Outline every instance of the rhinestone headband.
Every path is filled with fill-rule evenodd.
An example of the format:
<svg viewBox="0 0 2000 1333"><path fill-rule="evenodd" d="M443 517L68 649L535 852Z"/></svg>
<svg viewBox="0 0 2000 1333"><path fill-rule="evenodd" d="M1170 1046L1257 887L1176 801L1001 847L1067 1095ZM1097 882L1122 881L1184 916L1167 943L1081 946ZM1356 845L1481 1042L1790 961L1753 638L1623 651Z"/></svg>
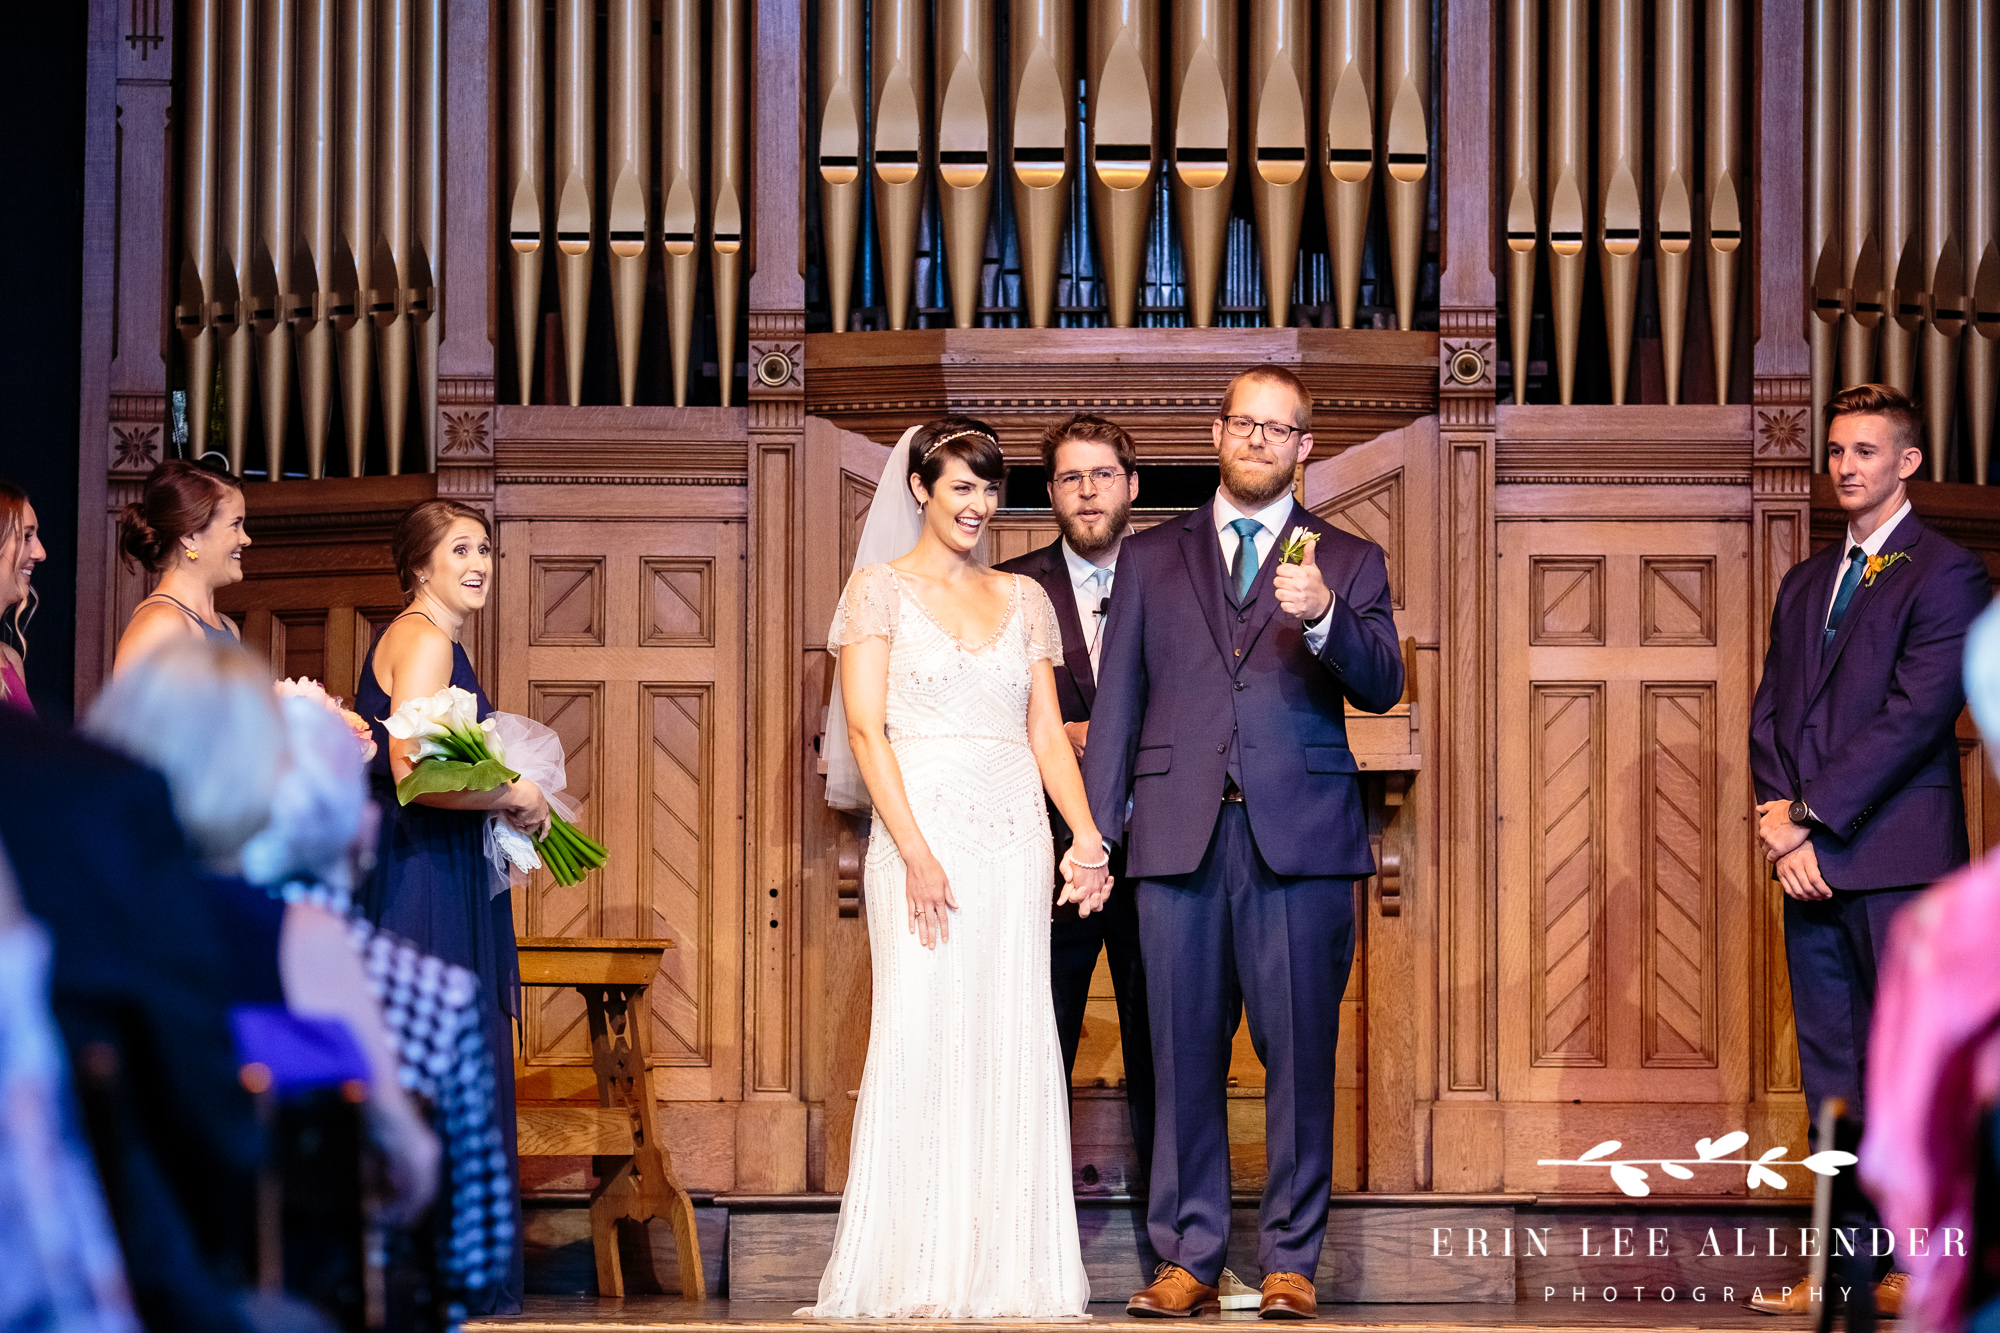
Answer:
<svg viewBox="0 0 2000 1333"><path fill-rule="evenodd" d="M926 462L939 448L959 438L976 435L991 439L993 438L988 432L974 428L965 428L943 436L927 447L919 459L920 464Z"/></svg>

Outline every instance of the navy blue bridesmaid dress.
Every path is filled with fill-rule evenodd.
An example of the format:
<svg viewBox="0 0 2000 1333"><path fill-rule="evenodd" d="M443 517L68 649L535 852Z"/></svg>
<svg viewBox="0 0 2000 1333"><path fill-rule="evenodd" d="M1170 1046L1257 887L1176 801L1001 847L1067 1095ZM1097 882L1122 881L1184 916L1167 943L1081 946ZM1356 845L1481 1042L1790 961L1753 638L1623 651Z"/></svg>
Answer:
<svg viewBox="0 0 2000 1333"><path fill-rule="evenodd" d="M504 1138L512 1187L518 1196L513 1027L520 1013L518 961L510 892L491 893L494 870L483 849L486 812L448 810L419 804L399 805L395 794L385 722L391 713L390 700L377 681L372 659L379 637L362 665L355 701L356 711L369 720L378 751L369 768L371 787L383 814L377 862L360 894L360 911L379 927L446 961L468 968L484 980L484 1027L496 1074L496 1111ZM510 1313L520 1309L524 1280L520 1231L517 1224L507 1283L468 1304L468 1315ZM454 643L453 685L475 695L481 720L493 711L463 647Z"/></svg>

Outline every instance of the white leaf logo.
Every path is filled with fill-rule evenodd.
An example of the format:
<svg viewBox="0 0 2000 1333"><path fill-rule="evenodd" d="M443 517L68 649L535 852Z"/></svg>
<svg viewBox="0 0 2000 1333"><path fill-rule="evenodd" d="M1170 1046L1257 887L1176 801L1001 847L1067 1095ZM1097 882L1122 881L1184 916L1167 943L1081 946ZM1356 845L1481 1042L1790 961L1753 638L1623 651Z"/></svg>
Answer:
<svg viewBox="0 0 2000 1333"><path fill-rule="evenodd" d="M1619 1150L1622 1145L1620 1141L1614 1140L1609 1140L1600 1143L1580 1155L1577 1160L1578 1163L1590 1162Z"/></svg>
<svg viewBox="0 0 2000 1333"><path fill-rule="evenodd" d="M1784 1156L1787 1150L1782 1144L1768 1150L1760 1156L1759 1163L1767 1163Z"/></svg>
<svg viewBox="0 0 2000 1333"><path fill-rule="evenodd" d="M1684 1180L1692 1180L1694 1174L1691 1170L1677 1162L1671 1161L1663 1161L1658 1164L1664 1172L1675 1179Z"/></svg>
<svg viewBox="0 0 2000 1333"><path fill-rule="evenodd" d="M1637 1167L1623 1162L1610 1165L1610 1173L1614 1181L1625 1194L1636 1197L1646 1196L1651 1192L1647 1182L1647 1172Z"/></svg>
<svg viewBox="0 0 2000 1333"><path fill-rule="evenodd" d="M1807 1156L1800 1164L1819 1175L1832 1176L1837 1175L1841 1167L1855 1164L1859 1160L1854 1154L1835 1150L1827 1150Z"/></svg>
<svg viewBox="0 0 2000 1333"><path fill-rule="evenodd" d="M1752 1190L1764 1185L1781 1190L1788 1186L1785 1178L1777 1173L1759 1164L1752 1164L1749 1169L1748 1184Z"/></svg>
<svg viewBox="0 0 2000 1333"><path fill-rule="evenodd" d="M1697 1156L1704 1162L1724 1157L1746 1144L1749 1137L1747 1132L1738 1131L1727 1134L1717 1141L1702 1137L1696 1144Z"/></svg>

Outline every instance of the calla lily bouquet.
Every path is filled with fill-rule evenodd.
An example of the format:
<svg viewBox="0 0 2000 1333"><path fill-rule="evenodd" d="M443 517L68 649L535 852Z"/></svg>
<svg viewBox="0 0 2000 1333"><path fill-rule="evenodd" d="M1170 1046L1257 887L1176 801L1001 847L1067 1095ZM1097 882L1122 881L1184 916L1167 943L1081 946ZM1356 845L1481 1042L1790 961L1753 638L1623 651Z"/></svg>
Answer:
<svg viewBox="0 0 2000 1333"><path fill-rule="evenodd" d="M513 714L495 713L480 721L474 695L450 685L432 696L406 701L384 725L393 738L415 742L418 748L410 773L397 784L397 798L404 806L421 794L492 790L525 775L542 789L551 807L549 831L543 838L529 838L497 813L488 819L489 854L523 872L546 866L559 884L570 886L607 862L608 851L573 825L574 811L562 800L565 781L561 742L547 727Z"/></svg>

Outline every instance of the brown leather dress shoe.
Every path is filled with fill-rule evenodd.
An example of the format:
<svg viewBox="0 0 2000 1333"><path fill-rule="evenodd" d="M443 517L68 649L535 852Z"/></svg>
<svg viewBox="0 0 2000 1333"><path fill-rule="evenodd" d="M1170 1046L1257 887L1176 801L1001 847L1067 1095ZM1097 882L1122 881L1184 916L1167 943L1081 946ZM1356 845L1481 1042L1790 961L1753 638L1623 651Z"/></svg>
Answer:
<svg viewBox="0 0 2000 1333"><path fill-rule="evenodd" d="M1899 1318L1908 1282L1908 1275L1899 1271L1891 1271L1875 1286L1875 1301L1878 1318Z"/></svg>
<svg viewBox="0 0 2000 1333"><path fill-rule="evenodd" d="M1291 1272L1274 1272L1266 1275L1262 1283L1262 1298L1259 1313L1262 1319L1304 1319L1316 1315L1316 1291L1312 1281L1302 1274Z"/></svg>
<svg viewBox="0 0 2000 1333"><path fill-rule="evenodd" d="M1771 1315L1805 1315L1813 1312L1812 1290L1802 1281L1798 1286L1779 1289L1779 1294L1753 1299L1749 1304L1751 1309L1759 1313ZM1908 1280L1907 1275L1899 1271L1890 1271L1875 1287L1876 1314L1881 1318L1899 1318Z"/></svg>
<svg viewBox="0 0 2000 1333"><path fill-rule="evenodd" d="M1161 1263L1156 1270L1153 1283L1130 1298L1127 1307L1127 1314L1136 1317L1186 1317L1219 1312L1218 1287L1201 1283L1190 1271L1171 1263Z"/></svg>

